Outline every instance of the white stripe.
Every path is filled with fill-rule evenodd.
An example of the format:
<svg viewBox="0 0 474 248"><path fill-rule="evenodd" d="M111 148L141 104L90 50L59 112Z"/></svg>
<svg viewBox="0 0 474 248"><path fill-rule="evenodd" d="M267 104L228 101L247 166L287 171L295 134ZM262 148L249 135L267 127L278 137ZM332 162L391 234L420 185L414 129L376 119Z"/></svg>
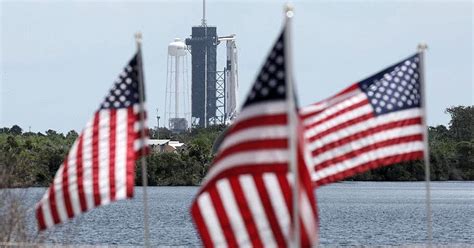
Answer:
<svg viewBox="0 0 474 248"><path fill-rule="evenodd" d="M300 215L302 219L303 225L309 239L314 242L316 238L317 233L316 218L311 207L312 204L309 199L307 194L311 193L313 192L307 192L300 186L301 191L300 192L300 201L301 199L300 206Z"/></svg>
<svg viewBox="0 0 474 248"><path fill-rule="evenodd" d="M68 188L72 207L72 209L75 217L81 213L80 201L79 198L77 175L77 162L76 164L79 139L78 137L74 143L71 148L68 155L68 176L69 186Z"/></svg>
<svg viewBox="0 0 474 248"><path fill-rule="evenodd" d="M208 192L204 192L198 197L197 202L200 212L205 223L206 227L214 245L217 247L228 247L219 221L210 197Z"/></svg>
<svg viewBox="0 0 474 248"><path fill-rule="evenodd" d="M240 175L239 178L239 182L243 190L243 192L247 201L247 204L253 217L253 220L258 230L259 235L263 244L268 247L276 247L276 243L273 236L273 232L270 226L256 187L255 182L253 176L247 175Z"/></svg>
<svg viewBox="0 0 474 248"><path fill-rule="evenodd" d="M342 95L330 98L321 102L311 105L303 107L300 111L299 110L300 115L305 115L320 111L328 107L355 95L361 93L360 89L356 89Z"/></svg>
<svg viewBox="0 0 474 248"><path fill-rule="evenodd" d="M227 178L217 181L216 185L220 198L224 206L225 211L227 216L232 227L233 234L234 234L239 247L251 247L250 239L247 233L246 227L243 220L232 190L231 186Z"/></svg>
<svg viewBox="0 0 474 248"><path fill-rule="evenodd" d="M68 218L65 205L63 193L62 183L64 168L64 164L61 164L61 165L57 172L53 181L54 184L56 205L56 211L57 209L59 219L61 223L67 220Z"/></svg>
<svg viewBox="0 0 474 248"><path fill-rule="evenodd" d="M92 160L93 155L92 153L93 149L92 144L93 122L93 117L87 124L83 132L83 151L82 149L83 155L83 182L84 192L86 200L88 211L94 207L93 188Z"/></svg>
<svg viewBox="0 0 474 248"><path fill-rule="evenodd" d="M313 181L317 181L323 178L334 175L342 171L348 170L354 168L358 166L378 159L382 159L386 157L407 153L419 151L423 151L423 141L416 141L414 142L406 143L389 146L377 149L360 155L351 159L346 160L342 162L320 170L313 173L312 177Z"/></svg>
<svg viewBox="0 0 474 248"><path fill-rule="evenodd" d="M210 180L215 176L224 171L231 168L236 167L248 165L268 164L275 163L284 163L288 161L288 153L287 149L269 149L267 150L247 151L233 154L226 157L216 163L209 171L207 175L202 184L202 187Z"/></svg>
<svg viewBox="0 0 474 248"><path fill-rule="evenodd" d="M274 173L263 173L263 180L268 193L269 194L271 203L278 222L281 230L286 241L288 243L289 239L291 222L290 218L290 214L284 198L283 193L277 177Z"/></svg>
<svg viewBox="0 0 474 248"><path fill-rule="evenodd" d="M134 151L138 151L142 148L145 147L148 142L147 139L149 138L145 136L144 138L139 138L135 140L134 141L133 147Z"/></svg>
<svg viewBox="0 0 474 248"><path fill-rule="evenodd" d="M133 104L133 112L134 114L138 114L140 111L140 110L146 113L146 109L145 102L141 105L138 103Z"/></svg>
<svg viewBox="0 0 474 248"><path fill-rule="evenodd" d="M271 102L264 101L266 102L252 104L252 105L245 107L242 111L237 117L234 123L238 122L254 117L259 116L270 115L281 114L286 113L287 110L286 101L269 101Z"/></svg>
<svg viewBox="0 0 474 248"><path fill-rule="evenodd" d="M128 130L127 120L128 114L127 109L118 109L116 112L116 144L115 157L115 176L116 198L117 200L126 198L126 167L127 145L127 134Z"/></svg>
<svg viewBox="0 0 474 248"><path fill-rule="evenodd" d="M52 188L48 188L42 199L39 204L42 206L41 211L42 209L43 217L46 228L48 228L54 225L54 221L53 220L51 211L50 206L49 197L49 193L51 189Z"/></svg>
<svg viewBox="0 0 474 248"><path fill-rule="evenodd" d="M423 129L420 124L415 125L400 127L376 133L351 142L341 146L338 146L319 154L313 158L312 164L316 165L328 160L338 157L342 155L382 141L412 135L418 134L422 134Z"/></svg>
<svg viewBox="0 0 474 248"><path fill-rule="evenodd" d="M411 109L399 111L387 114L370 119L347 127L336 131L321 137L315 141L308 144L308 149L313 150L317 149L327 144L353 135L357 133L374 127L392 122L419 117L422 115L420 108ZM308 136L308 132L304 135Z"/></svg>
<svg viewBox="0 0 474 248"><path fill-rule="evenodd" d="M303 123L306 127L307 126L322 120L326 118L351 106L359 103L365 100L367 100L367 97L362 93L354 96L344 101L337 104L326 109L322 112L316 115L304 119Z"/></svg>
<svg viewBox="0 0 474 248"><path fill-rule="evenodd" d="M257 140L266 140L270 138L275 139L282 138L286 138L288 133L288 127L285 125L270 125L268 126L256 127L244 129L231 134L225 137L224 141L222 143L219 148L219 151L222 151L229 147L240 143Z"/></svg>
<svg viewBox="0 0 474 248"><path fill-rule="evenodd" d="M305 132L305 137L308 138L319 134L333 127L359 117L373 112L373 107L369 104L367 104L342 114L338 116L323 122L309 129Z"/></svg>
<svg viewBox="0 0 474 248"><path fill-rule="evenodd" d="M109 149L110 127L110 110L101 110L99 113L99 142L98 146L99 150L99 185L99 190L101 198L101 205L104 205L110 202L110 195L109 188L110 190L109 175Z"/></svg>

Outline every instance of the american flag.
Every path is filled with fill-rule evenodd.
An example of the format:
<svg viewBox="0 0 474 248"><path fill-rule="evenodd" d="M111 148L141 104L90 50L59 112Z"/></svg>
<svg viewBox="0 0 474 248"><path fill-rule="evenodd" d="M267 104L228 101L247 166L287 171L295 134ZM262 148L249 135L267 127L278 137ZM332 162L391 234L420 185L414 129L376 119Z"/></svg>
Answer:
<svg viewBox="0 0 474 248"><path fill-rule="evenodd" d="M321 185L340 180L371 169L404 161L422 159L424 150L422 117L420 75L420 56L416 54L360 82L356 83L330 98L299 110L305 127L305 137L309 140L307 148L312 154L311 163L313 167L312 179L317 185Z"/></svg>
<svg viewBox="0 0 474 248"><path fill-rule="evenodd" d="M123 70L100 106L74 143L57 172L52 183L42 198L36 206L36 213L39 229L43 230L64 222L93 208L118 200L133 197L133 192L135 169L135 160L142 154L147 137L141 137L140 132L145 127L145 120L140 121L140 115L145 116L145 110L139 99L139 78L141 74L140 53L137 53Z"/></svg>
<svg viewBox="0 0 474 248"><path fill-rule="evenodd" d="M290 131L287 120L288 109L286 88L284 30L273 47L242 108L241 112L224 135L214 160L191 208L191 213L204 245L208 247L237 247L241 246L268 247L287 247L291 239L292 231L292 194L293 176L289 169L289 156L288 135ZM298 160L300 179L300 214L301 244L305 247L310 246L317 237L317 214L310 176L300 150Z"/></svg>

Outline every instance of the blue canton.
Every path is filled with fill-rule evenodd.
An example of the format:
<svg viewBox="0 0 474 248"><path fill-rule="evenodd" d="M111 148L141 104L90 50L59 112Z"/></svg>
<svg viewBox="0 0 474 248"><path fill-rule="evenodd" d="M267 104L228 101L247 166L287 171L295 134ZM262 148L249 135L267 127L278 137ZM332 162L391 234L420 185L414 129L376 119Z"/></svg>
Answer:
<svg viewBox="0 0 474 248"><path fill-rule="evenodd" d="M394 65L359 83L359 87L367 96L377 116L396 111L413 108L417 108L421 106L421 92L419 68L419 57L418 54L406 59L399 63Z"/></svg>
<svg viewBox="0 0 474 248"><path fill-rule="evenodd" d="M137 55L135 55L130 61L128 65L122 71L102 103L100 106L101 109L109 109L128 108L134 104L139 103L139 91L138 72Z"/></svg>
<svg viewBox="0 0 474 248"><path fill-rule="evenodd" d="M255 103L266 102L264 101L282 100L286 98L285 63L284 38L283 31L271 51L256 80L243 106L245 107Z"/></svg>

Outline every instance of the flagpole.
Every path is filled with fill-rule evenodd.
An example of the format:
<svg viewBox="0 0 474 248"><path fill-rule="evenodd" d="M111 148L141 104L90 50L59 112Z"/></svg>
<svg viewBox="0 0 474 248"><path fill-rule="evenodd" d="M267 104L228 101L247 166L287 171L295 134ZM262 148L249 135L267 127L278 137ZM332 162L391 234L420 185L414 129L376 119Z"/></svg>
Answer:
<svg viewBox="0 0 474 248"><path fill-rule="evenodd" d="M432 210L431 201L430 178L430 163L429 154L428 131L427 120L426 99L425 76L425 66L424 62L425 56L425 52L428 47L425 43L420 43L417 48L418 53L420 61L419 62L420 85L422 93L422 106L423 116L422 121L423 131L424 153L425 175L426 199L426 209L427 225L427 229L428 247L431 247L432 243Z"/></svg>
<svg viewBox="0 0 474 248"><path fill-rule="evenodd" d="M293 243L290 247L299 248L300 246L300 234L299 211L299 177L297 161L297 141L296 132L297 128L296 123L297 120L295 103L292 73L291 28L291 21L294 15L293 6L289 4L286 4L285 8L284 43L285 73L288 113L287 111L289 136L288 137L289 149L289 164L290 170L293 176L292 207L293 211L292 212L293 219L292 224L293 234L291 242Z"/></svg>
<svg viewBox="0 0 474 248"><path fill-rule="evenodd" d="M146 136L144 127L145 127L144 97L144 80L142 60L141 44L142 42L142 35L139 31L135 34L135 38L137 47L137 63L138 67L139 99L139 104L140 108L139 113L140 117L140 122L143 126L141 129L141 138L142 142L145 142L145 136ZM147 199L147 165L145 157L145 149L147 144L142 144L141 149L141 157L140 161L141 163L142 177L142 181L144 208L144 247L150 247L149 238L148 206Z"/></svg>

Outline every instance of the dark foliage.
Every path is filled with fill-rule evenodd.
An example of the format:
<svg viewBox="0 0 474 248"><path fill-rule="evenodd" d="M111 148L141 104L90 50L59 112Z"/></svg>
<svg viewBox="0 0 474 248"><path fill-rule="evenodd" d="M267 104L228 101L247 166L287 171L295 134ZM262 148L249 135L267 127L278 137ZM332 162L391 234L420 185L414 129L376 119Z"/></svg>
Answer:
<svg viewBox="0 0 474 248"><path fill-rule="evenodd" d="M48 186L70 147L78 135L73 129L64 135L53 130L48 130L44 133L23 132L20 126L15 125L10 128L0 128L0 172L13 175L0 182L0 187ZM206 174L209 165L213 157L214 143L225 129L225 126L213 126L208 128L194 129L190 133L175 134L164 128L160 128L159 132L150 129L150 135L154 138L169 139L178 140L186 144L184 149L175 153L152 153L146 158L148 166L148 179L149 185L198 185ZM457 106L446 109L446 113L450 114L451 120L448 127L441 125L429 128L429 138L431 165L431 180L474 180L474 106ZM422 161L413 161L407 163L388 166L354 176L351 180L386 181L413 181L424 180L424 166ZM137 169L136 184L141 185L141 174L140 163L137 161Z"/></svg>

